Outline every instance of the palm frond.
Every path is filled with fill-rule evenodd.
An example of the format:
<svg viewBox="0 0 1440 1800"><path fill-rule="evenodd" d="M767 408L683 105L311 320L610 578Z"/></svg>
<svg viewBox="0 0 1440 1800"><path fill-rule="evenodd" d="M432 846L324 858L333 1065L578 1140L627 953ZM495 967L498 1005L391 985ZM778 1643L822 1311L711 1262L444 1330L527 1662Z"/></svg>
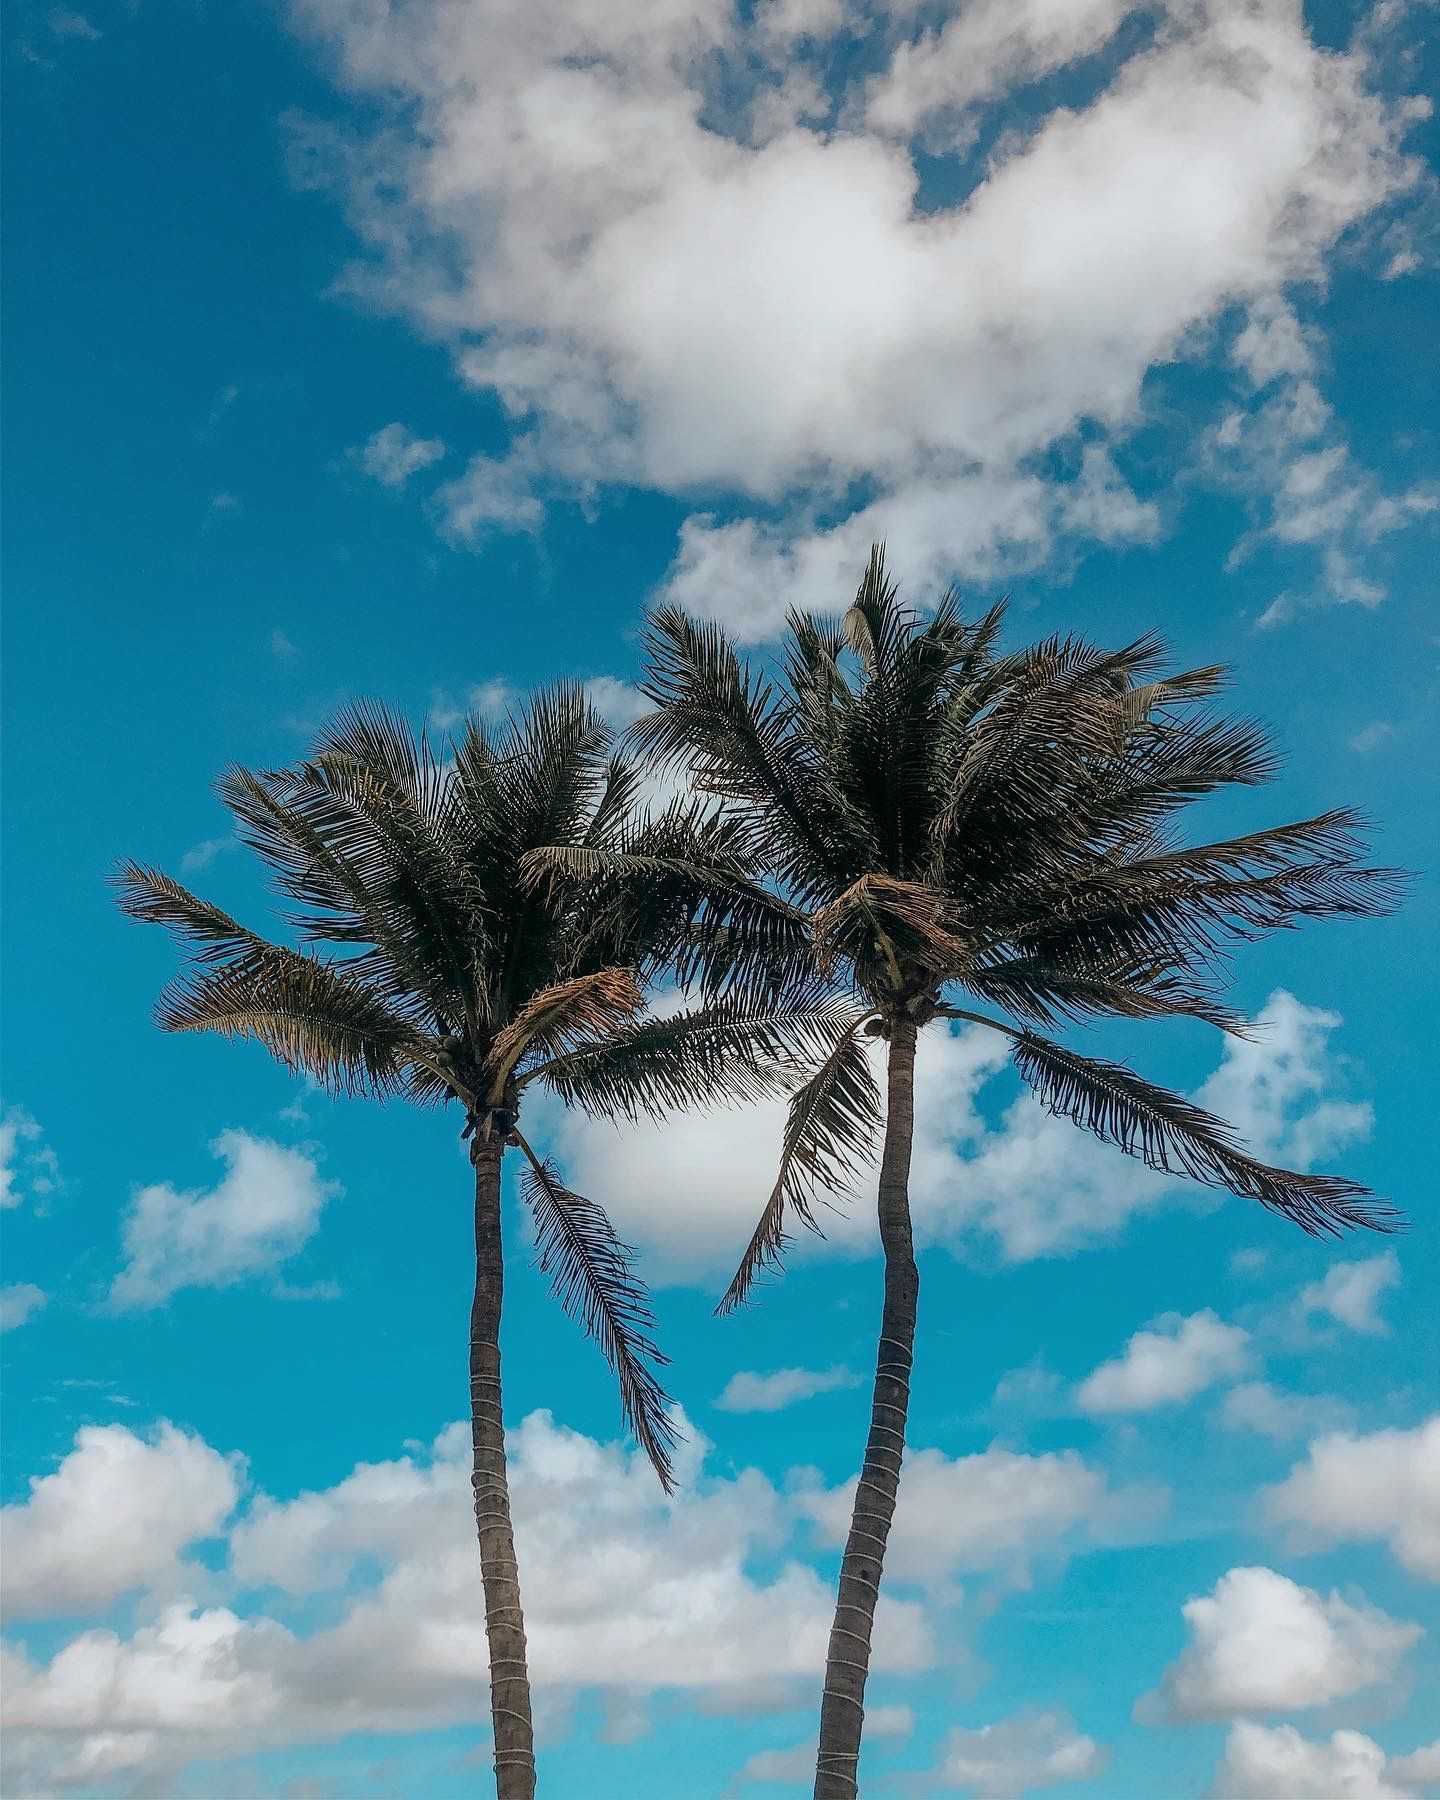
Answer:
<svg viewBox="0 0 1440 1800"><path fill-rule="evenodd" d="M224 962L270 951L275 947L214 905L197 896L157 868L126 860L120 864L112 881L118 906L127 916L142 922L160 924L193 947L194 956L201 962Z"/></svg>
<svg viewBox="0 0 1440 1800"><path fill-rule="evenodd" d="M1244 1151L1230 1126L1190 1100L1147 1081L1122 1064L1084 1056L1026 1031L1015 1035L1013 1059L1019 1072L1051 1113L1068 1119L1157 1171L1174 1174L1257 1201L1315 1235L1340 1235L1344 1230L1361 1227L1383 1232L1399 1229L1401 1221L1393 1209L1361 1185L1344 1177L1296 1172L1269 1166Z"/></svg>
<svg viewBox="0 0 1440 1800"><path fill-rule="evenodd" d="M653 1369L669 1362L653 1339L655 1320L646 1289L634 1272L634 1251L618 1237L602 1207L565 1187L549 1159L541 1160L522 1137L521 1146L529 1165L523 1180L523 1194L535 1220L540 1271L551 1276L552 1290L562 1307L598 1343L617 1378L624 1415L667 1493L674 1492L673 1450L678 1438L668 1399Z"/></svg>
<svg viewBox="0 0 1440 1800"><path fill-rule="evenodd" d="M562 1056L586 1044L607 1040L643 1010L645 1001L632 969L606 968L549 986L531 997L493 1041L486 1064L498 1091L524 1057L533 1054L551 1058Z"/></svg>
<svg viewBox="0 0 1440 1800"><path fill-rule="evenodd" d="M797 1074L831 1051L837 1029L851 1019L853 1009L836 996L803 992L757 1006L729 996L697 1008L649 1018L616 1031L606 1040L557 1057L521 1077L521 1088L538 1080L564 1101L596 1117L659 1118L683 1108L746 1104L794 1091Z"/></svg>
<svg viewBox="0 0 1440 1800"><path fill-rule="evenodd" d="M759 1274L780 1265L787 1241L786 1222L791 1213L818 1233L812 1202L819 1193L844 1194L863 1166L872 1158L882 1119L882 1103L861 1038L862 1015L851 1015L823 1063L790 1100L778 1177L739 1266L716 1311L724 1314L745 1303Z"/></svg>
<svg viewBox="0 0 1440 1800"><path fill-rule="evenodd" d="M156 1020L162 1029L174 1032L208 1031L258 1041L288 1069L314 1078L329 1092L348 1095L397 1092L411 1063L429 1054L425 1041L378 997L350 981L334 967L306 955L272 947L262 954L219 968L198 967L170 983L157 1001Z"/></svg>

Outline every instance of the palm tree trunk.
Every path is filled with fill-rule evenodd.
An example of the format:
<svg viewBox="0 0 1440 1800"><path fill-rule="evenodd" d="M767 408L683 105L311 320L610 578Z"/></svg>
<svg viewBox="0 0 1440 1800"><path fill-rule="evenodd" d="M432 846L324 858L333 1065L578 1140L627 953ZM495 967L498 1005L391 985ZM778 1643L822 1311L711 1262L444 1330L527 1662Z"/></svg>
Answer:
<svg viewBox="0 0 1440 1800"><path fill-rule="evenodd" d="M472 1483L485 1601L498 1800L532 1800L536 1782L526 1640L510 1511L504 1443L499 1338L503 1293L501 1225L501 1164L504 1146L495 1134L482 1141L478 1130L472 1140L471 1155L475 1173L475 1228L476 1272L470 1336L470 1376L473 1464Z"/></svg>
<svg viewBox="0 0 1440 1800"><path fill-rule="evenodd" d="M884 1305L877 1351L871 1422L841 1569L836 1610L828 1647L814 1794L816 1800L851 1800L858 1794L858 1768L872 1632L885 1551L896 1502L907 1420L919 1282L913 1250L908 1188L914 1120L914 1062L918 1028L904 1016L894 1024L889 1050L887 1119L878 1190L878 1218L885 1263Z"/></svg>

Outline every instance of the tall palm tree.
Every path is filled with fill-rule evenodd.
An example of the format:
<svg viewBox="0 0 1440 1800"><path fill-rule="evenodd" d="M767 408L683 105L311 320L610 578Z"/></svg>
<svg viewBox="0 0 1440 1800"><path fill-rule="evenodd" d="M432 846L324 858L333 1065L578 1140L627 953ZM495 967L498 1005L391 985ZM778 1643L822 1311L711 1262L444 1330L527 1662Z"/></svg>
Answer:
<svg viewBox="0 0 1440 1800"><path fill-rule="evenodd" d="M1344 810L1200 846L1181 846L1170 827L1187 805L1222 788L1270 779L1276 762L1259 728L1206 707L1223 680L1217 667L1165 675L1163 647L1151 636L1109 653L1074 638L1053 638L1012 655L1000 652L1001 607L967 623L951 594L924 620L901 606L877 548L853 604L839 624L792 612L777 675L746 669L721 629L666 608L651 619L647 692L660 709L634 727L643 749L692 769L696 787L744 820L747 855L772 871L776 891L764 932L740 924L699 946L700 971L715 991L770 993L822 976L849 1001L847 1013L791 1103L776 1184L720 1310L743 1303L759 1271L779 1263L792 1219L813 1227L817 1194L850 1186L884 1131L876 1198L885 1280L871 1412L828 1648L815 1788L817 1800L855 1796L874 1611L902 1468L919 1289L908 1194L917 1034L957 1019L1003 1036L1019 1073L1049 1109L1153 1167L1252 1198L1312 1233L1395 1228L1396 1216L1352 1180L1271 1168L1247 1153L1225 1122L1119 1063L1082 1054L1042 1033L1069 1022L1185 1016L1244 1031L1220 996L1227 948L1304 919L1382 913L1395 899L1397 876L1361 865L1360 820ZM883 1100L864 1047L876 1036L889 1046Z"/></svg>
<svg viewBox="0 0 1440 1800"><path fill-rule="evenodd" d="M602 1208L566 1187L557 1168L519 1129L523 1104L538 1090L599 1115L660 1114L673 1106L778 1092L783 1062L813 1053L835 1021L829 1002L725 1003L644 1019L645 988L707 916L665 855L680 846L720 869L734 828L701 809L679 803L652 819L636 806L641 778L577 688L558 687L498 732L473 719L445 756L383 708L362 705L341 715L301 764L278 771L229 770L218 785L244 840L266 864L298 948L266 940L157 870L129 862L117 874L118 902L131 917L169 927L191 950L190 966L157 1003L161 1027L252 1039L332 1092L458 1106L474 1172L475 1285L469 1332L474 1501L486 1609L497 1790L503 1800L530 1800L535 1784L529 1672L506 1473L499 1337L502 1307L501 1169L507 1149L518 1151L540 1262L562 1304L599 1343L617 1378L625 1416L668 1492L674 1435L647 1296ZM604 871L561 882L526 861L541 846L645 859L651 876L644 897L622 895Z"/></svg>

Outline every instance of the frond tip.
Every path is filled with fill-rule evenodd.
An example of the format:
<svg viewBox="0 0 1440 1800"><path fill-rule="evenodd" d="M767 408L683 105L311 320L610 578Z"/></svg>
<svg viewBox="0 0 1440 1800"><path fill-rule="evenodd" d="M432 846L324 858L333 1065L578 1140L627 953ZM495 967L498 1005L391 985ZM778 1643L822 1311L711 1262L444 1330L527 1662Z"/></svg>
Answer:
<svg viewBox="0 0 1440 1800"><path fill-rule="evenodd" d="M651 1366L669 1362L652 1338L655 1322L647 1291L633 1271L634 1253L615 1232L603 1207L565 1187L549 1158L541 1160L523 1138L519 1142L530 1165L523 1177L523 1194L535 1220L539 1269L551 1277L552 1290L564 1309L598 1343L618 1380L624 1414L667 1494L674 1491L673 1451L679 1436L670 1411L670 1403Z"/></svg>
<svg viewBox="0 0 1440 1800"><path fill-rule="evenodd" d="M760 1272L779 1267L787 1240L786 1215L795 1213L809 1229L819 1231L812 1210L816 1192L844 1193L873 1154L881 1123L882 1103L860 1036L864 1015L852 1015L819 1068L795 1093L790 1104L778 1177L736 1273L715 1311L724 1315L744 1304Z"/></svg>
<svg viewBox="0 0 1440 1800"><path fill-rule="evenodd" d="M1361 1185L1341 1176L1301 1173L1269 1166L1248 1154L1225 1122L1184 1097L1147 1081L1122 1064L1086 1057L1031 1033L1016 1033L1013 1059L1020 1073L1050 1112L1070 1120L1157 1171L1182 1175L1203 1185L1226 1189L1283 1215L1310 1234L1339 1236L1345 1229L1364 1228L1388 1233L1403 1228L1403 1217Z"/></svg>

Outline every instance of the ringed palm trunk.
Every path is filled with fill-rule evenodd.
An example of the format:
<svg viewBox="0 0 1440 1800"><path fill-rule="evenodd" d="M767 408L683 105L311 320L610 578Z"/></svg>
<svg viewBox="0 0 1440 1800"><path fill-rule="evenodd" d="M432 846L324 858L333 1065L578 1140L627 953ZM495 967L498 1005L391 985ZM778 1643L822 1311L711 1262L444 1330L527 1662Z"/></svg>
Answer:
<svg viewBox="0 0 1440 1800"><path fill-rule="evenodd" d="M894 1025L889 1051L887 1117L878 1191L878 1218L885 1263L884 1303L876 1360L871 1419L843 1560L827 1659L814 1793L816 1800L851 1800L858 1794L858 1768L873 1625L886 1547L896 1503L907 1422L919 1284L913 1249L908 1188L913 1133L916 1024L903 1016Z"/></svg>
<svg viewBox="0 0 1440 1800"><path fill-rule="evenodd" d="M499 1339L503 1294L501 1223L501 1140L494 1132L482 1142L478 1130L472 1140L471 1155L475 1173L475 1235L476 1269L470 1333L470 1381L473 1460L472 1485L485 1600L496 1782L498 1800L532 1800L536 1782L527 1651L509 1500L504 1441Z"/></svg>

